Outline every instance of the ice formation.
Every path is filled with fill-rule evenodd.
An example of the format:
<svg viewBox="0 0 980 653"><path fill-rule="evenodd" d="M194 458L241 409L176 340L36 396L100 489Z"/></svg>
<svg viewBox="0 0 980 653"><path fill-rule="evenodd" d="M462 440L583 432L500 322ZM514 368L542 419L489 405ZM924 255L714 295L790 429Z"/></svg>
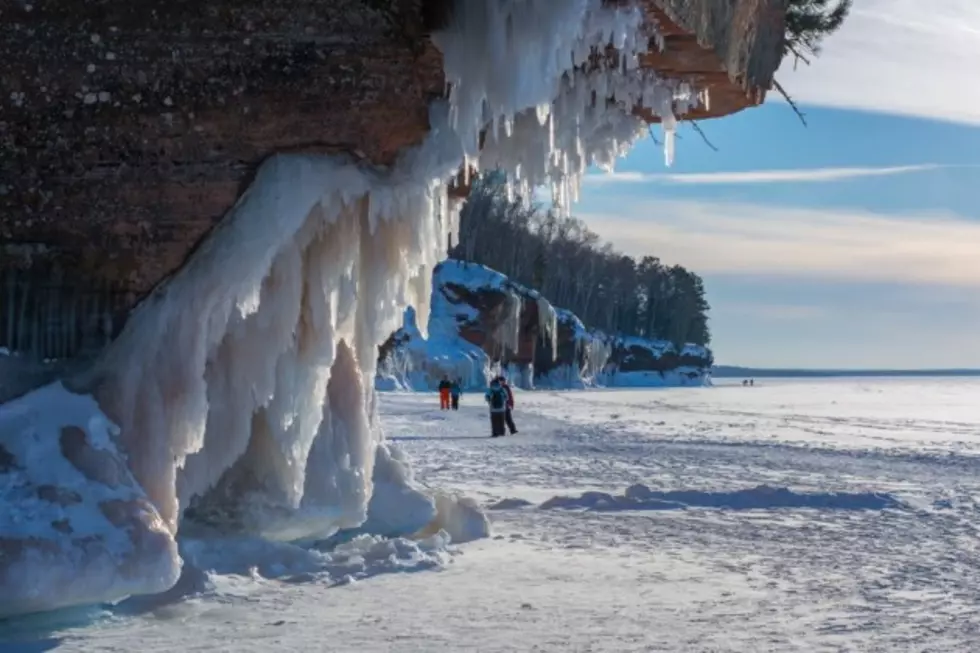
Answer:
<svg viewBox="0 0 980 653"><path fill-rule="evenodd" d="M536 301L539 327L539 338L550 345L551 361L557 360L558 356L558 316L557 312L548 300L542 296L538 296Z"/></svg>
<svg viewBox="0 0 980 653"><path fill-rule="evenodd" d="M422 147L406 155L391 172L375 171L327 157L275 156L262 166L250 188L178 274L135 310L123 332L79 383L93 392L103 409L120 428L120 442L129 455L132 470L173 531L177 528L181 509L195 497L247 530L291 538L358 525L365 520L378 435L371 425L368 396L376 362L376 347L397 325L406 304L425 308L428 298L414 278L426 276L440 256L451 224L444 184L459 163L458 141L451 132L435 129Z"/></svg>
<svg viewBox="0 0 980 653"><path fill-rule="evenodd" d="M0 527L0 617L87 603L120 599L128 595L165 591L176 582L182 568L176 543L162 519L131 474L114 441L115 427L103 416L93 398L72 393L56 382L15 401L0 405Z"/></svg>
<svg viewBox="0 0 980 653"><path fill-rule="evenodd" d="M565 210L577 199L581 178L590 164L608 171L616 158L625 154L647 131L647 122L633 113L640 106L661 119L665 140L666 164L673 163L676 115L707 101L707 96L682 83L666 81L650 70L638 70L638 54L648 51L651 41L663 45L660 35L643 27L643 14L636 5L608 6L600 0L504 0L497 2L458 0L452 25L432 38L443 53L452 106L451 121L461 136L469 167L506 170L513 189L528 198L535 187L550 185L555 205ZM606 52L608 46L617 49L614 56Z"/></svg>

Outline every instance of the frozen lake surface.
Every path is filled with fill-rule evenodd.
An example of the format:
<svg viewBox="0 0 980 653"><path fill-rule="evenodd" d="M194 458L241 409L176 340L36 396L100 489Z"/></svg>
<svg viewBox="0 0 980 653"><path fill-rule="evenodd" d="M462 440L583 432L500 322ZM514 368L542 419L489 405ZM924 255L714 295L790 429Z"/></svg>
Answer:
<svg viewBox="0 0 980 653"><path fill-rule="evenodd" d="M225 556L262 559L253 570L210 574L188 598L122 611L73 611L0 624L0 651L714 651L972 651L980 637L980 539L980 380L958 379L759 380L756 386L621 391L517 392L517 436L491 440L482 396L464 396L460 413L440 413L436 395L386 394L379 400L386 434L410 456L421 484L468 494L491 512L493 538L457 546L432 539L419 544L396 540L336 554L309 573L297 573L307 552L287 545L228 544Z"/></svg>

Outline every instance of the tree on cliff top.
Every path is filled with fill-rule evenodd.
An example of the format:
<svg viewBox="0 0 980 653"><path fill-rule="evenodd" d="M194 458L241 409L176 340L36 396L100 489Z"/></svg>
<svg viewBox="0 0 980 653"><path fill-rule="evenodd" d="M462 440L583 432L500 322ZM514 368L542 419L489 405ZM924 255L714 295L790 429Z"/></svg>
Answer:
<svg viewBox="0 0 980 653"><path fill-rule="evenodd" d="M703 281L699 276L679 265L666 265L653 255L638 260L616 251L610 243L605 243L580 220L507 198L503 175L491 173L476 179L460 214L459 243L448 252L452 257L485 265L506 275L516 282L538 290L556 306L572 311L588 326L612 334L631 335L672 341L675 345L709 343L708 310Z"/></svg>
<svg viewBox="0 0 980 653"><path fill-rule="evenodd" d="M819 54L821 41L839 29L848 15L852 7L853 0L790 0L786 17L786 29L783 55L791 54L809 64L809 57Z"/></svg>

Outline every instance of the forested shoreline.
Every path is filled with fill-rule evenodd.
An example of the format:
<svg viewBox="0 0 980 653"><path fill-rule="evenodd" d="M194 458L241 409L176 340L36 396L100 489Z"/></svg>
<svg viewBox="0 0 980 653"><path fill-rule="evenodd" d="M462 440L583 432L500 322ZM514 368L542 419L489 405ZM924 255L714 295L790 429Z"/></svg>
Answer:
<svg viewBox="0 0 980 653"><path fill-rule="evenodd" d="M709 345L708 310L703 280L696 274L679 265L667 266L652 254L638 260L616 251L611 244L605 243L580 220L508 197L506 188L498 177L489 175L475 182L460 214L459 242L450 247L451 257L481 264L501 272L517 282L539 291L555 305L572 311L588 326L612 334L668 340L677 344Z"/></svg>

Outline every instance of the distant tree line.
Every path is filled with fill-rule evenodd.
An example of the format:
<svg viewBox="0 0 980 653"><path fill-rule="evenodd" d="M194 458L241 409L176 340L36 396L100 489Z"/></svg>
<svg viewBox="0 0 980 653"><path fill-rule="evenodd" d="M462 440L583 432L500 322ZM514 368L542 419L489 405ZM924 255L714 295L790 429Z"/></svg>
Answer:
<svg viewBox="0 0 980 653"><path fill-rule="evenodd" d="M571 310L588 326L608 333L668 340L676 344L691 343L703 345L709 344L708 309L703 281L699 276L678 265L667 266L654 256L644 256L640 261L616 251L609 243L605 243L580 220L509 198L499 176L490 175L476 181L461 211L459 242L449 248L451 257L481 264L499 271L521 284L538 290L556 306Z"/></svg>

